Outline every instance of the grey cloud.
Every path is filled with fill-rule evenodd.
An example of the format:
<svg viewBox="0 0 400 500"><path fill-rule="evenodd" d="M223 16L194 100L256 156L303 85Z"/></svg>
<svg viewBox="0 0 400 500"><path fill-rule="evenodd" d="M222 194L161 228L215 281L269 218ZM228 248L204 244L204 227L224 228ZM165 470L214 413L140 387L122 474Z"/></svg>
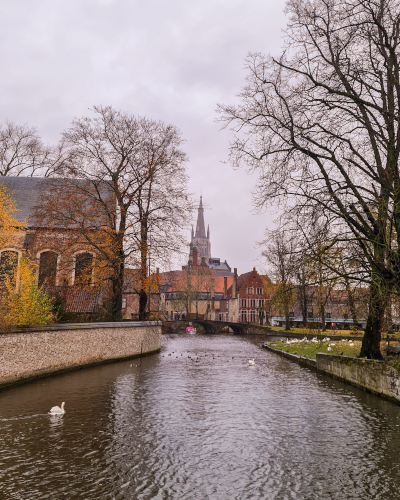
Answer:
<svg viewBox="0 0 400 500"><path fill-rule="evenodd" d="M254 249L254 242L262 237L262 228L271 221L271 217L251 215L251 192L255 179L242 171L233 171L230 166L220 163L227 158L229 136L215 121L216 102L233 103L245 82L244 59L249 51L276 52L281 45L280 33L285 24L283 0L204 0L200 2L151 0L141 1L115 0L14 0L0 3L0 58L2 65L0 76L0 121L8 119L37 126L44 139L50 142L58 140L60 132L68 126L74 116L83 116L93 104L109 104L128 111L173 123L183 131L190 160L191 189L198 197L202 188L204 200L210 208L204 216L211 229L213 254L224 259L244 272L253 266L259 251Z"/></svg>

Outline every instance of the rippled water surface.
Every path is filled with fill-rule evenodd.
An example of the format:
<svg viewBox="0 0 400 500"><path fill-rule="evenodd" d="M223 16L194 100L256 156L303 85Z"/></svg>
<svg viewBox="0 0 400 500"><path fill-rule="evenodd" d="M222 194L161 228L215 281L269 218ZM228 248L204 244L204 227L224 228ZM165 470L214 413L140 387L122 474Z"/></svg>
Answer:
<svg viewBox="0 0 400 500"><path fill-rule="evenodd" d="M0 392L0 499L209 499L222 500L245 499L400 499L400 407L290 362L260 348L254 339L233 336L171 335L163 337L163 348L159 355L87 369L42 380ZM67 413L62 417L53 417L46 414L50 406L66 401ZM249 368L247 360L254 357L257 365Z"/></svg>

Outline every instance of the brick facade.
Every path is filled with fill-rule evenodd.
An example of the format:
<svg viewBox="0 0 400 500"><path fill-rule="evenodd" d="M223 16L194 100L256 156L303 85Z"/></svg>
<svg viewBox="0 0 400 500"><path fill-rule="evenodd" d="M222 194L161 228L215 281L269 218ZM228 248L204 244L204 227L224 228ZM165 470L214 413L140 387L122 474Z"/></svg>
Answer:
<svg viewBox="0 0 400 500"><path fill-rule="evenodd" d="M238 319L239 322L246 322L258 324L265 324L266 320L266 315L269 310L269 302L270 298L266 288L267 282L270 282L268 276L259 275L254 266L252 271L240 275L237 280L237 289L236 294L238 301L239 316ZM232 297L232 288L229 288L227 295L228 299Z"/></svg>

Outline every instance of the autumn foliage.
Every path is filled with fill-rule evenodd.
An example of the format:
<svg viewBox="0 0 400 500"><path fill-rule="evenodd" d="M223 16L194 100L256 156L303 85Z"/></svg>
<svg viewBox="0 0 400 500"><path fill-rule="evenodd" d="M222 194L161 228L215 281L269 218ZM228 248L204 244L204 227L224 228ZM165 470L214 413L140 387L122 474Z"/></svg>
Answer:
<svg viewBox="0 0 400 500"><path fill-rule="evenodd" d="M0 225L1 229L0 236L0 247L4 247L19 233L25 228L25 224L18 221L14 215L17 210L15 202L12 197L12 193L2 184L0 184Z"/></svg>
<svg viewBox="0 0 400 500"><path fill-rule="evenodd" d="M15 326L49 324L53 321L52 300L42 289L38 287L35 270L35 266L26 258L22 258L19 263L18 270L14 275L6 275L2 285L2 292L0 304L0 325L4 327Z"/></svg>

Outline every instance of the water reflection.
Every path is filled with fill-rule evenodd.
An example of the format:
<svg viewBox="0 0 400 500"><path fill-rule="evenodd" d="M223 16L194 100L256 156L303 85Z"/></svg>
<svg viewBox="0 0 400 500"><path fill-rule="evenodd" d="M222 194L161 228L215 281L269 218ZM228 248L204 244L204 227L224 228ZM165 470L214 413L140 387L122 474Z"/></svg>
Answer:
<svg viewBox="0 0 400 500"><path fill-rule="evenodd" d="M0 498L13 499L71 498L144 499L384 499L398 498L400 460L398 456L400 420L398 407L350 386L303 368L263 350L247 337L187 335L164 336L162 353L137 361L128 361L79 371L0 392ZM66 401L69 409L64 416L52 416L44 413L58 400ZM256 358L256 366L248 367L249 358Z"/></svg>

